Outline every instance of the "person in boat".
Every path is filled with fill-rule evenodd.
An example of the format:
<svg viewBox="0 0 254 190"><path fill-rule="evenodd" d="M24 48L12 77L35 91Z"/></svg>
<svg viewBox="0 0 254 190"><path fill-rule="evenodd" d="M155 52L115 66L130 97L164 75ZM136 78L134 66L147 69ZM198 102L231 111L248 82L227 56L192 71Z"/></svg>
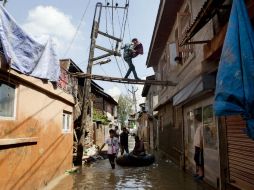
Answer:
<svg viewBox="0 0 254 190"><path fill-rule="evenodd" d="M132 62L132 59L138 56L139 55L143 55L143 47L142 43L139 42L137 38L133 38L135 39L132 39L132 43L130 44L125 44L124 48L123 46L124 52L124 59L127 63L129 67L129 68L124 78L128 78L131 72L133 72L133 74L136 80L140 80L140 78L138 78L135 68L135 67Z"/></svg>
<svg viewBox="0 0 254 190"><path fill-rule="evenodd" d="M141 140L140 139L138 136L135 136L135 146L132 152L132 154L137 156L141 156L145 155L145 150L143 141Z"/></svg>
<svg viewBox="0 0 254 190"><path fill-rule="evenodd" d="M108 149L107 152L109 161L111 165L112 169L115 169L115 160L119 147L119 142L118 138L115 137L115 130L111 129L109 130L109 134L110 136L109 137L101 147L99 151L101 152L101 151L105 145L106 144L108 145Z"/></svg>

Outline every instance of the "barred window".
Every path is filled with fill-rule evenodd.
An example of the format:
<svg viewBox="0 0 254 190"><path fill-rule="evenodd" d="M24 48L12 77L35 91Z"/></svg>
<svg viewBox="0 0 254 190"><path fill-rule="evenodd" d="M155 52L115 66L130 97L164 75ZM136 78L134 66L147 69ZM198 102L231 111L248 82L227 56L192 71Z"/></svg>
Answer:
<svg viewBox="0 0 254 190"><path fill-rule="evenodd" d="M62 131L63 133L67 133L71 132L72 120L71 121L72 116L71 118L71 113L65 112L64 110L63 115L62 127Z"/></svg>

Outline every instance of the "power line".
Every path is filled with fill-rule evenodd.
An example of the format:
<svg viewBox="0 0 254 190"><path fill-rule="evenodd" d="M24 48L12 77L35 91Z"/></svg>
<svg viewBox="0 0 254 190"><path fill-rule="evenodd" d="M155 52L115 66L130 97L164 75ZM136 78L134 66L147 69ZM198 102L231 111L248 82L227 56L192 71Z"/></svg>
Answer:
<svg viewBox="0 0 254 190"><path fill-rule="evenodd" d="M123 39L123 33L124 31L123 32L124 21L126 17L126 9L124 9L124 11L122 21L122 25L120 22L120 18L118 8L117 11L118 19L120 30L121 28L120 33L120 39L124 40Z"/></svg>
<svg viewBox="0 0 254 190"><path fill-rule="evenodd" d="M122 40L124 38L125 34L126 24L128 16L129 2L130 1L126 1L126 15L125 13L126 17L125 15L125 21L123 18L124 23L123 24L123 31Z"/></svg>
<svg viewBox="0 0 254 190"><path fill-rule="evenodd" d="M116 57L114 55L115 60L117 64L118 69L122 77L123 77L123 75L120 68L119 64ZM108 38L110 44L112 49L114 48L112 43L110 39ZM113 22L111 23L112 25L112 29L113 27ZM106 34L107 32L107 25L106 27ZM107 14L107 8L106 10L106 16Z"/></svg>
<svg viewBox="0 0 254 190"><path fill-rule="evenodd" d="M109 77L109 76L103 68L101 64L100 67L104 74L108 77ZM125 87L128 94L130 94L127 88L126 89L126 84L124 84ZM118 86L119 85L113 85L116 86L119 88L122 88Z"/></svg>
<svg viewBox="0 0 254 190"><path fill-rule="evenodd" d="M114 0L112 0L112 33L114 37L114 12L113 8Z"/></svg>
<svg viewBox="0 0 254 190"><path fill-rule="evenodd" d="M70 43L65 52L63 57L65 57L71 48L76 37L83 21L85 17L87 11L90 4L91 0L89 0L84 11L80 21L78 27L77 27L73 37Z"/></svg>
<svg viewBox="0 0 254 190"><path fill-rule="evenodd" d="M130 29L129 20L127 16L127 21L128 31L130 40L130 42L132 38L131 37Z"/></svg>
<svg viewBox="0 0 254 190"><path fill-rule="evenodd" d="M107 7L105 7L106 23L106 32L108 35L108 23L107 21L109 12L108 11ZM118 61L115 55L114 57L115 61L117 65L118 70L122 78L123 78L123 75ZM112 17L111 21L113 36L114 34L114 27L113 12L113 0L112 1ZM108 40L110 44L112 49L114 48L113 43L114 42L110 42L112 41L108 38ZM127 89L126 84L124 84L125 88L127 93L129 93L128 88ZM119 13L118 16L118 21L121 29L120 19L119 18ZM124 12L124 14L126 14L126 9L128 9L128 8L127 6ZM108 2L105 0L106 5L108 5ZM126 22L122 24L122 25L126 24ZM120 35L120 39L122 39L121 37L121 33ZM126 69L127 71L127 69L125 65L124 63L124 65ZM106 74L106 73L104 70L103 72ZM123 19L124 17L125 15L123 15ZM121 30L122 32L122 29Z"/></svg>
<svg viewBox="0 0 254 190"><path fill-rule="evenodd" d="M108 29L107 18L107 7L105 7L105 11L106 21L106 33L108 33ZM105 5L107 5L107 0L105 0Z"/></svg>

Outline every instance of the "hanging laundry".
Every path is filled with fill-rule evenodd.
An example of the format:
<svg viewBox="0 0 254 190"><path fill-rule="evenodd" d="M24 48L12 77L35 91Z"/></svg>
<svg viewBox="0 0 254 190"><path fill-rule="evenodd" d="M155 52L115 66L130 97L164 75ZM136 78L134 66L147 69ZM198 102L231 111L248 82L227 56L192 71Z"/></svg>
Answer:
<svg viewBox="0 0 254 190"><path fill-rule="evenodd" d="M5 9L3 6L0 6L0 35L1 43L5 57L12 68L24 74L52 81L58 81L60 74L60 66L52 42L50 38L45 43L41 43L35 40L31 37L22 29Z"/></svg>

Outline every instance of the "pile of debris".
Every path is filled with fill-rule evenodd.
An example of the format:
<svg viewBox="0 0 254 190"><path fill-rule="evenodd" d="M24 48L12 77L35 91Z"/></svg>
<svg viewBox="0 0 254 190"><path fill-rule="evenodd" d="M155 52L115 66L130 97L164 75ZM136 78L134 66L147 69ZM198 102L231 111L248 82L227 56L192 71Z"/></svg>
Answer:
<svg viewBox="0 0 254 190"><path fill-rule="evenodd" d="M84 151L84 155L82 159L84 163L85 164L89 164L98 160L102 160L107 158L106 157L103 153L102 155L100 154L99 153L99 147L97 145L93 145L93 146L89 148Z"/></svg>

